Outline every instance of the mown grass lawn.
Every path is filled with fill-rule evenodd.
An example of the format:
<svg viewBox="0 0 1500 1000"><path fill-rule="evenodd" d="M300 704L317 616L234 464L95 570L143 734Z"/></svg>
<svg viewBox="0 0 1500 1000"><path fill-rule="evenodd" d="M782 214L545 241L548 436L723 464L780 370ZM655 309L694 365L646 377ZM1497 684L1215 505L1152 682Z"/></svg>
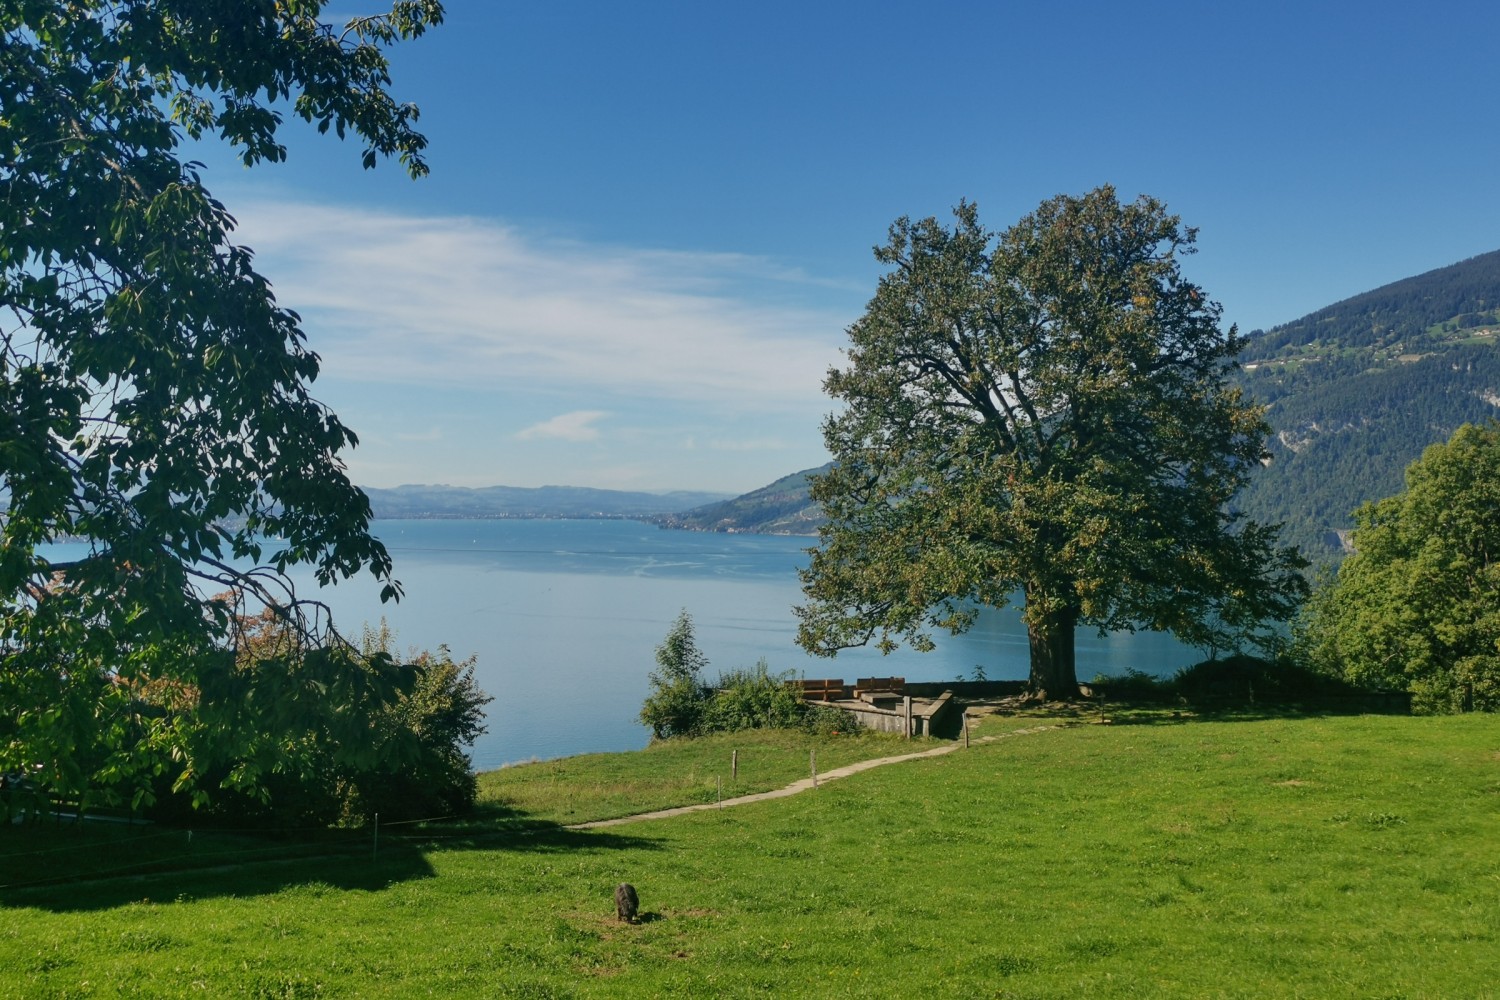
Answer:
<svg viewBox="0 0 1500 1000"><path fill-rule="evenodd" d="M1496 995L1500 970L1500 718L1345 717L1183 722L1160 716L1153 723L1079 726L1006 739L943 757L877 769L790 799L585 833L539 824L529 832L390 849L370 858L322 859L1 892L0 996L499 997L681 996L1192 997L1482 997ZM621 879L636 884L647 919L637 927L614 923L610 891ZM614 760L596 773L601 788L628 778ZM660 770L661 757L637 756L642 771ZM568 779L587 783L588 764Z"/></svg>

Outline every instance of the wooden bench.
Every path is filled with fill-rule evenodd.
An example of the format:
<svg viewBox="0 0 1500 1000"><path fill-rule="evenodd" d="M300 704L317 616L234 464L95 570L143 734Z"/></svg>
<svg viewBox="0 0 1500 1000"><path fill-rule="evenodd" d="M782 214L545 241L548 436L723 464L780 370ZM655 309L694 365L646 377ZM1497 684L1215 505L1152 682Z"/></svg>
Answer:
<svg viewBox="0 0 1500 1000"><path fill-rule="evenodd" d="M851 689L841 679L812 679L792 680L787 682L788 687L798 690L805 700L817 700L828 701L852 697Z"/></svg>
<svg viewBox="0 0 1500 1000"><path fill-rule="evenodd" d="M904 677L879 677L875 678L858 678L855 684L855 697L870 693L876 693L900 696L905 695L905 682Z"/></svg>

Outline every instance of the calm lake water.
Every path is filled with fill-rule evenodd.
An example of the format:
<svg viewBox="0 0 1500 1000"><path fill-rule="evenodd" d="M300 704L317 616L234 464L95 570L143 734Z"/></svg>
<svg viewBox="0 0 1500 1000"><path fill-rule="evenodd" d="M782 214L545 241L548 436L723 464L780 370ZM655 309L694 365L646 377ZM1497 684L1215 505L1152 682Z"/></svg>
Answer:
<svg viewBox="0 0 1500 1000"><path fill-rule="evenodd" d="M457 660L475 654L478 683L495 698L488 708L488 731L471 750L477 770L519 761L643 747L649 732L636 721L658 646L682 608L692 615L698 645L709 661L708 677L765 659L773 672L792 670L809 677L903 676L912 681L936 681L971 675L978 665L990 679L1024 679L1028 672L1028 646L1017 610L986 611L971 632L959 637L936 634L937 649L926 655L903 649L884 657L872 649L847 650L831 660L809 656L796 647L793 608L801 599L797 572L813 539L661 530L643 523L617 520L380 520L372 526L391 552L406 594L399 604L382 605L371 578L345 581L316 595L331 605L340 630L352 637L384 616L397 634L398 649L449 647ZM1204 657L1162 633L1114 634L1101 639L1093 630L1078 630L1077 660L1080 679L1134 669L1167 675ZM311 573L301 573L297 583L304 596L314 595Z"/></svg>
<svg viewBox="0 0 1500 1000"><path fill-rule="evenodd" d="M832 660L808 656L794 644L795 619L790 609L802 599L795 571L806 563L807 538L667 531L637 522L608 520L381 520L373 528L391 551L406 595L398 606L380 605L375 587L350 580L324 593L344 631L356 634L360 623L386 617L403 647L448 645L457 658L476 653L479 684L496 698L489 707L489 731L472 749L476 768L483 770L522 760L643 747L649 734L636 720L659 644L682 608L693 617L698 645L709 660L709 674L766 660L773 671L794 670L812 677L900 675L910 680L944 680L970 674L978 664L991 679L1025 679L1029 649L1015 609L985 613L971 633L958 637L937 636L938 648L928 655L903 650L885 657L872 650L849 650ZM1158 633L1099 637L1091 630L1079 630L1077 655L1080 678L1134 669L1167 674L1202 658L1202 654Z"/></svg>

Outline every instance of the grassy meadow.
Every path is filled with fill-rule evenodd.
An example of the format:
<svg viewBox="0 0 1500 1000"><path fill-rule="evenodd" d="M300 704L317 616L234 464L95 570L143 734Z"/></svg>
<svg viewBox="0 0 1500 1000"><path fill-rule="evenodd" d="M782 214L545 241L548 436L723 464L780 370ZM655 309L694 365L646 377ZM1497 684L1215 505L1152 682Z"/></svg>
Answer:
<svg viewBox="0 0 1500 1000"><path fill-rule="evenodd" d="M376 855L368 832L317 858L246 859L184 871L32 885L42 843L19 828L1 833L0 997L594 997L609 996L1262 997L1482 997L1496 995L1500 971L1500 718L1336 716L1197 719L1145 713L978 744L967 751L870 770L791 798L594 831L570 831L557 824L663 806L730 792L725 739L516 768L483 777L487 815L464 826L388 831ZM742 742L740 787L804 777L807 749L817 749L820 769L912 747L901 741L758 737ZM70 857L68 838L90 838L116 862L158 831L85 831L52 830L46 848ZM623 879L638 886L645 919L634 927L614 922L611 889ZM1012 717L985 723L992 733L1038 721Z"/></svg>

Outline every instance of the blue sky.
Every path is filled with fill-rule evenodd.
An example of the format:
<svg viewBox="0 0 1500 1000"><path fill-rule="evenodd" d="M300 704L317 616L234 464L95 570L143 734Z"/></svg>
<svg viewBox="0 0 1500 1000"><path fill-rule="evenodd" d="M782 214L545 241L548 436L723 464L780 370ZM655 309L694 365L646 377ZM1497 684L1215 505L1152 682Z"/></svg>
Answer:
<svg viewBox="0 0 1500 1000"><path fill-rule="evenodd" d="M393 163L362 172L357 147L290 128L290 161L245 171L217 150L194 150L284 304L298 311L325 368L314 390L362 437L348 464L360 484L567 485L741 492L825 460L818 425L831 406L819 386L881 273L869 253L896 216L945 215L962 197L977 201L987 226L1003 229L1048 197L1113 183L1125 198L1151 193L1201 233L1185 269L1243 330L1273 326L1359 291L1500 247L1500 129L1495 129L1500 5L1343 3L735 3L448 0L445 25L392 51L395 96L420 104L433 175L414 183ZM338 0L332 19L369 11Z"/></svg>

